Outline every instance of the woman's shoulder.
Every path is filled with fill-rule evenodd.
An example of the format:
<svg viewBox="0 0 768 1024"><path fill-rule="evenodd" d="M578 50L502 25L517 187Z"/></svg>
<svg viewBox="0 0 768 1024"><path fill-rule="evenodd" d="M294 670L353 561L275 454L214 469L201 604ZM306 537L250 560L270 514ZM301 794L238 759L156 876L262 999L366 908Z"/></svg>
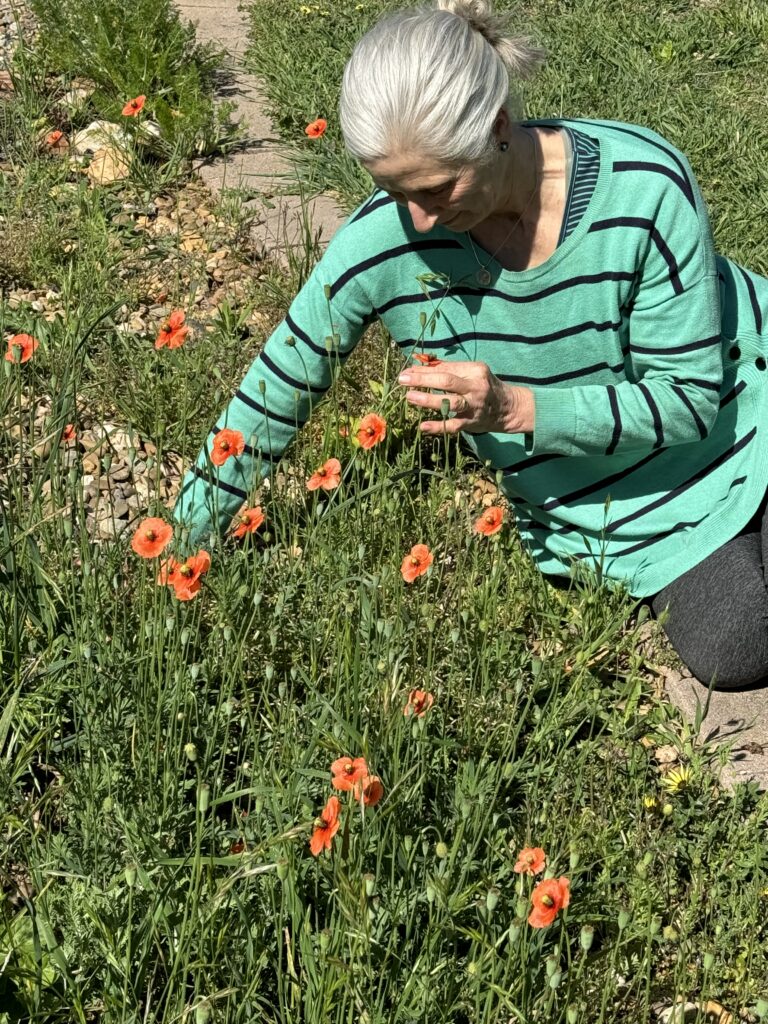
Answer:
<svg viewBox="0 0 768 1024"><path fill-rule="evenodd" d="M625 161L633 159L668 166L690 174L690 166L685 154L666 138L652 128L632 123L607 120L583 118L563 119L561 123L575 131L585 134L605 145L609 149L614 160Z"/></svg>
<svg viewBox="0 0 768 1024"><path fill-rule="evenodd" d="M379 250L409 240L408 218L402 216L402 211L391 197L384 191L376 188L350 215L334 236L334 243L346 249L351 248L360 256L368 252L372 254Z"/></svg>

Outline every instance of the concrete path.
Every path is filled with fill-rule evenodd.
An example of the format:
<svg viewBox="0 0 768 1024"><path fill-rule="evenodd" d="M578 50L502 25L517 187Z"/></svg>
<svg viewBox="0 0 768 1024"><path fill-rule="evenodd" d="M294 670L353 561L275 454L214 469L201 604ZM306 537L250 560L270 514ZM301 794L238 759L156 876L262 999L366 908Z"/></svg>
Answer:
<svg viewBox="0 0 768 1024"><path fill-rule="evenodd" d="M320 195L303 205L298 195L281 193L295 191L295 180L291 166L264 111L264 103L258 79L243 70L242 61L248 41L248 21L246 13L239 10L237 0L179 0L177 5L183 17L197 24L197 37L203 42L215 42L231 55L228 80L221 90L221 98L234 100L238 107L235 117L242 120L247 132L247 144L227 156L206 161L196 168L202 179L215 194L227 189L244 189L252 197L245 203L257 213L252 232L255 250L284 262L286 250L302 238L307 217L313 235L319 235L320 243L326 243L346 217L330 197Z"/></svg>
<svg viewBox="0 0 768 1024"><path fill-rule="evenodd" d="M242 58L247 45L248 28L246 15L238 9L238 0L177 0L183 16L196 23L199 40L216 42L232 56L232 80L222 92L222 97L234 100L248 130L249 144L240 151L204 164L198 170L204 181L215 193L227 188L243 188L256 193L259 216L253 230L254 245L265 254L284 260L286 248L302 236L301 203L296 195L277 195L291 187L291 169L269 120L264 113L263 99L258 80L242 69ZM728 785L754 778L762 788L768 789L768 692L767 688L733 693L713 693L700 733L700 740L710 742L734 742L730 762L723 774L723 782ZM665 687L670 700L678 705L686 718L693 723L698 700L704 703L707 697L707 689L694 679L671 670L665 670ZM345 218L330 197L321 196L307 205L313 231L319 232L321 242L326 242ZM272 210L258 200L258 195L275 205Z"/></svg>

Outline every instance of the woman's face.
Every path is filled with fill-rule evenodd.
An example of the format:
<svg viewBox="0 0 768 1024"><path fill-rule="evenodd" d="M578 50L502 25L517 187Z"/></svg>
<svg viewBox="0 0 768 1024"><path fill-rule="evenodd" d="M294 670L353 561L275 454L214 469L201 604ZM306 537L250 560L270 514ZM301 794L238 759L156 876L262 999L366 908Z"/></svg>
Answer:
<svg viewBox="0 0 768 1024"><path fill-rule="evenodd" d="M499 209L499 199L492 174L486 165L470 165L459 167L442 164L428 158L404 155L383 158L365 165L376 185L385 191L400 205L407 208L416 231L426 233L438 224L456 232L464 232L476 226Z"/></svg>

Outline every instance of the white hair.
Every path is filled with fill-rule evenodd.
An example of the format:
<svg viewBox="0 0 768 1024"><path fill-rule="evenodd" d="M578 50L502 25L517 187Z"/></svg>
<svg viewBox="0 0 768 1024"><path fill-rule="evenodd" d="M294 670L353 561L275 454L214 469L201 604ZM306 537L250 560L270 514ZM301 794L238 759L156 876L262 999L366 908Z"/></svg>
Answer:
<svg viewBox="0 0 768 1024"><path fill-rule="evenodd" d="M485 160L493 149L493 125L502 106L514 117L519 113L515 81L530 77L543 61L545 53L525 37L508 36L503 19L493 14L489 0L435 0L434 6L405 9L384 18L359 40L344 71L340 105L340 124L348 150L363 164L396 154L415 151L445 163L458 165Z"/></svg>

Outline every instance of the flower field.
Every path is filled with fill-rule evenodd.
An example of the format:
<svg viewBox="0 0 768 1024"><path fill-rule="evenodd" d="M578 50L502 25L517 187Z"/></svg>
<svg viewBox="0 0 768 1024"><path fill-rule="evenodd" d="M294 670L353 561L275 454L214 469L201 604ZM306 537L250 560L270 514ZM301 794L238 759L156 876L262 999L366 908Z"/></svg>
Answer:
<svg viewBox="0 0 768 1024"><path fill-rule="evenodd" d="M726 791L718 776L726 752L710 745L664 700L658 663L669 657L657 627L628 598L585 576L563 590L543 580L523 551L495 478L445 438L424 439L395 382L404 360L378 329L371 330L310 424L221 536L193 548L171 512L181 470L195 459L213 420L284 311L299 281L249 251L245 196L202 196L184 168L185 129L164 125L161 98L172 93L189 126L213 115L205 78L146 76L139 61L110 85L106 36L93 35L95 98L83 113L67 113L62 99L84 70L69 63L64 28L53 53L31 42L13 65L15 89L2 124L0 299L0 821L0 1022L359 1024L548 1024L768 1020L768 798L751 785ZM99 112L130 132L155 119L168 147L151 154L129 143L126 178L99 182L62 147ZM282 124L312 161L337 138L333 115L298 60L294 99ZM281 16L299 52L309 25L319 46L338 15L291 2ZM243 455L243 435L222 429L209 454L214 467ZM591 29L630 37L614 3L581 4L602 13ZM161 47L147 16L124 28L150 53ZM542 0L534 15L569 19L569 4ZM743 11L737 26L746 53L761 53ZM374 12L362 4L340 5L355 26ZM753 70L742 51L728 50L726 70ZM353 179L338 177L337 191L352 196ZM97 12L84 7L86 36Z"/></svg>

